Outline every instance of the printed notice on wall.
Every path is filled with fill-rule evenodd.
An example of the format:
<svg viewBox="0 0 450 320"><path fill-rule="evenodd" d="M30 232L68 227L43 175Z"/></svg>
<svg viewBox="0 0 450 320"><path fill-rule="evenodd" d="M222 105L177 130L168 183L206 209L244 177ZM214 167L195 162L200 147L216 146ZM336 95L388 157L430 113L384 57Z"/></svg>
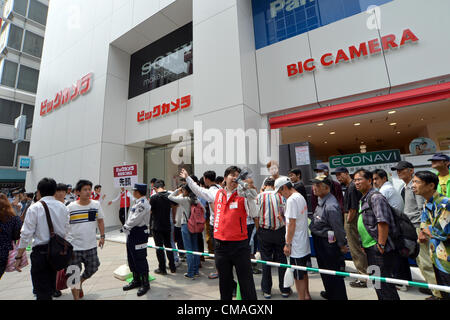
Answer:
<svg viewBox="0 0 450 320"><path fill-rule="evenodd" d="M309 147L307 146L299 146L295 148L296 160L296 164L297 166L306 165L310 165L310 160Z"/></svg>

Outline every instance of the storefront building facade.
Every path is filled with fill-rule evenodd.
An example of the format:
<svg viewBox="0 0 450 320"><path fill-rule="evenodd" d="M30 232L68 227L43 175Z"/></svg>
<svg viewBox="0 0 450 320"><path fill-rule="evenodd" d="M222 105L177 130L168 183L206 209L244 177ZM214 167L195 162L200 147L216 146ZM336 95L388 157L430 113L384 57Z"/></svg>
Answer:
<svg viewBox="0 0 450 320"><path fill-rule="evenodd" d="M331 1L323 0L154 0L102 0L82 4L81 1L50 2L36 101L30 152L33 159L32 171L27 174L26 188L31 191L42 177L51 176L58 181L73 184L82 177L101 184L108 200L119 192L113 185L113 166L137 163L139 180L148 183L152 177L165 179L168 190L176 187L178 170L182 164L199 176L206 170L216 170L221 176L228 165L235 164L251 168L257 186L262 182L266 159L279 156L282 173L292 166L314 165L318 162L332 163L329 157L398 149L402 158L409 157L408 147L414 138L424 137L436 142L436 150L448 150L450 98L450 65L447 61L450 51L450 43L443 40L450 25L444 14L450 11L450 2L435 0L428 2L416 0ZM107 207L106 226L119 224L115 207ZM257 134L258 153L257 162L250 153L255 145L249 134ZM236 152L232 157L226 148L236 141ZM246 138L241 143L232 135L239 131ZM269 146L278 144L282 146L273 153ZM425 165L422 154L416 162ZM378 6L367 13L368 5ZM244 158L238 151L244 146Z"/></svg>

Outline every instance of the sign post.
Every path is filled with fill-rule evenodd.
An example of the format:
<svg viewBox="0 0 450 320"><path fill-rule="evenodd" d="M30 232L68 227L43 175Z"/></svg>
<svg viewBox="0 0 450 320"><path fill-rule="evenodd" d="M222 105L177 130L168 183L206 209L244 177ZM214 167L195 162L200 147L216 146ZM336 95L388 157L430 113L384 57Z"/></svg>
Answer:
<svg viewBox="0 0 450 320"><path fill-rule="evenodd" d="M114 178L114 186L117 188L125 188L125 201L126 201L128 189L127 188L133 187L138 181L137 168L137 164L133 165L127 165L117 166L113 168ZM128 217L128 211L125 212L125 219L129 218ZM127 206L130 207L131 203ZM126 203L124 207L127 207Z"/></svg>

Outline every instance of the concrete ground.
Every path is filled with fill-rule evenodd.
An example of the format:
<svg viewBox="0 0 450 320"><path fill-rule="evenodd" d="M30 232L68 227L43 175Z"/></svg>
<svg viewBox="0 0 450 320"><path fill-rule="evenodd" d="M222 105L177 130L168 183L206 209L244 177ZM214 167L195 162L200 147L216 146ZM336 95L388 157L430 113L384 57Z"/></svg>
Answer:
<svg viewBox="0 0 450 320"><path fill-rule="evenodd" d="M107 240L103 249L98 251L101 265L97 273L83 285L86 300L133 300L137 299L158 300L220 300L219 279L208 279L208 275L214 271L214 259L206 259L200 270L200 277L194 280L187 279L182 275L188 270L185 262L178 268L176 273L165 276L154 274L153 270L157 268L157 261L154 249L148 249L148 260L151 273L156 279L151 282L151 290L144 296L140 298L136 296L137 289L125 292L121 289L127 282L116 279L113 274L116 269L127 262L124 235L115 230L107 233ZM32 287L29 265L20 272L6 273L0 281L0 300L33 300ZM356 289L349 286L349 282L354 279L345 278L348 299L353 300L377 300L375 290L371 288ZM310 293L313 300L324 300L320 295L320 291L324 290L320 276L316 273L309 273L309 280ZM405 300L423 300L426 296L419 292L417 288L409 287L407 292L399 291L400 299ZM273 279L272 300L282 300L278 287L278 278L276 270L272 268ZM265 300L261 291L261 274L254 277L259 300ZM71 300L72 296L70 290L66 289L58 300ZM413 280L420 280L418 268L413 268ZM347 272L355 272L355 268L351 262L347 262ZM294 294L286 299L293 300L298 299L294 286L293 288ZM313 268L318 266L313 258ZM149 238L149 244L153 244L153 238Z"/></svg>

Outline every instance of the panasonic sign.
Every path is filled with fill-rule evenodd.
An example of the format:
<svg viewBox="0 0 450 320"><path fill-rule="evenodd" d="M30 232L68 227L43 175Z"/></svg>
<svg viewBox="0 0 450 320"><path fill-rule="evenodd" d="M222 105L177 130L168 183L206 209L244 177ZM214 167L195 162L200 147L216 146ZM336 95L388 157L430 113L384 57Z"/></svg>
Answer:
<svg viewBox="0 0 450 320"><path fill-rule="evenodd" d="M315 2L315 0L278 0L270 3L270 8L271 18L276 18L279 12L283 11L284 10L288 12L292 11L302 6L305 6L307 2Z"/></svg>

